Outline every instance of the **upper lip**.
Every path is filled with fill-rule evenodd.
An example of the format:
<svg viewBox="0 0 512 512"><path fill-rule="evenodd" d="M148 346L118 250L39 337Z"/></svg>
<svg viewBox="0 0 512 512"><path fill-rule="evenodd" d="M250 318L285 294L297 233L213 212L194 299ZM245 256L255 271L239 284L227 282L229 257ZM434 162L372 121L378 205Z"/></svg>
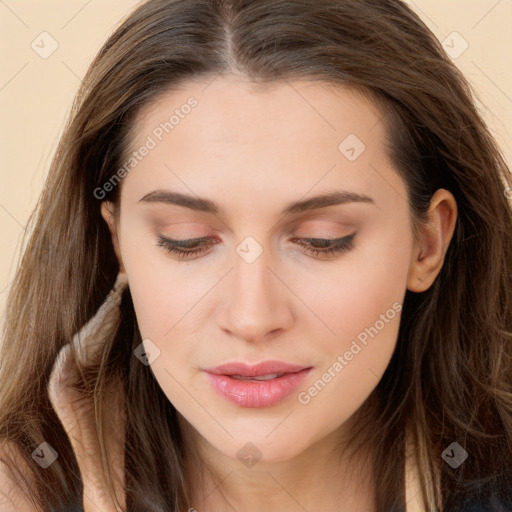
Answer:
<svg viewBox="0 0 512 512"><path fill-rule="evenodd" d="M242 362L233 362L224 364L217 366L203 369L207 372L216 375L224 375L228 376L233 375L238 375L248 377L265 376L263 375L286 373L295 373L311 367L291 364L279 361L265 361L254 365L250 365Z"/></svg>

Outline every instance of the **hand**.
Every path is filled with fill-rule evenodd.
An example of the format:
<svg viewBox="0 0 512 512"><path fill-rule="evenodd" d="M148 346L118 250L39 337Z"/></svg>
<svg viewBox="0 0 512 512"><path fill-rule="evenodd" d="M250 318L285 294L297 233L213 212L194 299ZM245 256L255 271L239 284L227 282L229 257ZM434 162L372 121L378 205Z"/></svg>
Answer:
<svg viewBox="0 0 512 512"><path fill-rule="evenodd" d="M83 393L75 384L81 382L81 374L76 362L74 352L81 368L100 360L106 343L115 335L121 319L119 306L123 289L127 286L126 274L119 273L113 288L95 315L73 338L72 344L66 344L58 354L48 384L48 392L51 403L69 438L79 466L84 490L83 500L84 512L111 512L119 512L125 510L124 481L124 443L125 435L124 390L121 381L107 389L108 399L102 398L102 412L109 427L104 435L105 443L114 473L113 478L115 493L122 508L117 507L107 488L106 478L102 469L102 462L95 409L95 402L99 402L99 398Z"/></svg>

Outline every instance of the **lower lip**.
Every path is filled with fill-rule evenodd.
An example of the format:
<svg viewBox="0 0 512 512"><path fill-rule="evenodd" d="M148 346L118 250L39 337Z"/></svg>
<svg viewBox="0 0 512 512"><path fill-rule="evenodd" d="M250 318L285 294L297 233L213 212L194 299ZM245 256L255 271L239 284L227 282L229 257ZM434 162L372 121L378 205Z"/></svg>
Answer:
<svg viewBox="0 0 512 512"><path fill-rule="evenodd" d="M313 368L308 368L299 372L286 374L281 377L264 381L250 380L238 380L225 375L217 375L205 372L211 384L217 393L229 401L239 406L249 408L254 408L269 407L278 403L295 391L304 381L306 377Z"/></svg>

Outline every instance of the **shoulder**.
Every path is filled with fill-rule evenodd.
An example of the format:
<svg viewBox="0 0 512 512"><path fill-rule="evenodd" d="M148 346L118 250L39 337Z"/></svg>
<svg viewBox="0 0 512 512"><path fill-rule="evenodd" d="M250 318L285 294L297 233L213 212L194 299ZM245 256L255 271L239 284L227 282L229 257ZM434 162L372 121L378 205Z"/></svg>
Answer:
<svg viewBox="0 0 512 512"><path fill-rule="evenodd" d="M14 442L10 441L0 440L0 510L3 512L43 512L43 510L30 501L27 495L34 492L35 486L33 486L29 489L26 483L17 478L12 469L14 467L18 468L21 473L28 479L32 473L32 471L24 459L20 448Z"/></svg>

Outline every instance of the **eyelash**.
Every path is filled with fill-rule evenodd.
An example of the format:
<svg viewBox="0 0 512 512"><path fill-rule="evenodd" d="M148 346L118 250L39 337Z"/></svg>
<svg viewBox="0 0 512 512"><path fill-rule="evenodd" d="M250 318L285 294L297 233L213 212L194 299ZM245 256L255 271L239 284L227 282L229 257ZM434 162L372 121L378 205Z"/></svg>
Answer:
<svg viewBox="0 0 512 512"><path fill-rule="evenodd" d="M316 256L330 256L347 252L355 247L353 240L356 234L356 233L337 239L325 239L317 238L293 239L306 248L307 252ZM197 238L186 240L173 240L160 235L157 240L157 245L163 247L167 252L175 254L181 259L188 259L205 251L204 245L196 249L188 250L179 249L179 246L189 246L208 241L208 237ZM311 246L312 242L318 244L330 244L334 246L327 249L319 249ZM217 241L212 241L209 245L214 245Z"/></svg>

